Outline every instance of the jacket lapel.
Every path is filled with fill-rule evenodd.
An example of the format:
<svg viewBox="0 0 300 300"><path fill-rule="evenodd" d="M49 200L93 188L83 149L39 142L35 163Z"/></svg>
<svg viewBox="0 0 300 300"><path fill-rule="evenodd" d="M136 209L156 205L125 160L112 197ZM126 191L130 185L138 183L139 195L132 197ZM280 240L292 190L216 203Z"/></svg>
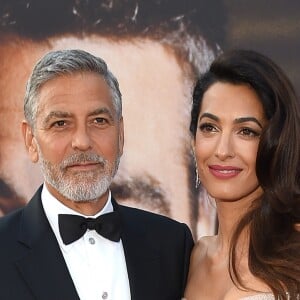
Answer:
<svg viewBox="0 0 300 300"><path fill-rule="evenodd" d="M24 209L21 221L19 241L24 247L24 255L16 261L16 265L19 270L21 275L28 285L37 299L51 300L56 299L72 300L79 299L75 288L54 234L48 222L41 203L41 187L30 202Z"/></svg>
<svg viewBox="0 0 300 300"><path fill-rule="evenodd" d="M18 241L24 248L24 255L18 259L15 263L21 275L31 290L35 298L47 300L59 299L70 300L79 300L79 298L54 234L48 222L41 203L41 187L32 199L24 209L22 217ZM122 217L122 232L121 236L124 249L132 300L144 299L146 294L148 299L155 299L156 295L159 290L159 250L156 244L148 238L143 226L137 226L141 220L136 220L136 215L133 210L119 205L112 199L113 205L115 209L119 209Z"/></svg>
<svg viewBox="0 0 300 300"><path fill-rule="evenodd" d="M116 203L114 199L111 200L115 209L119 209L122 220L122 230L121 237L124 249L128 275L132 300L149 299L155 299L158 291L159 291L159 259L160 261L159 250L156 244L149 240L143 226L139 226L141 220L136 220L136 213L134 213L134 209L129 209Z"/></svg>

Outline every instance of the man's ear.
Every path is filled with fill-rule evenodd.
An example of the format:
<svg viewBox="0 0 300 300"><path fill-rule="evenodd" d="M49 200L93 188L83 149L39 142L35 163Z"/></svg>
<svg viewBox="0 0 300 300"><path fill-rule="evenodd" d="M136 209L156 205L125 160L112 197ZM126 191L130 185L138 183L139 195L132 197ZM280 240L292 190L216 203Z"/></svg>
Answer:
<svg viewBox="0 0 300 300"><path fill-rule="evenodd" d="M39 158L37 145L35 137L33 133L33 129L31 127L28 123L28 122L24 120L22 123L22 131L25 144L27 151L32 162L34 163L38 162Z"/></svg>
<svg viewBox="0 0 300 300"><path fill-rule="evenodd" d="M121 156L123 154L124 140L124 127L123 118L122 116L119 122L119 155Z"/></svg>

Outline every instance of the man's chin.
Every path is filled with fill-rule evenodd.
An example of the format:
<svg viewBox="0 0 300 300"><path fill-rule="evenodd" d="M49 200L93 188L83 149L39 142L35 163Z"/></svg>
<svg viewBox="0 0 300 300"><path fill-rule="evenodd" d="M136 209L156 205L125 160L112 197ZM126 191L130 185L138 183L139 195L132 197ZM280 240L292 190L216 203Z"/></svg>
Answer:
<svg viewBox="0 0 300 300"><path fill-rule="evenodd" d="M76 183L68 184L68 187L54 187L63 197L73 202L80 203L96 202L101 198L108 192L111 181L107 179L105 180L101 179L103 180L98 180L97 182L93 183L90 182L83 185L81 181L81 184ZM67 188L70 187L72 188Z"/></svg>

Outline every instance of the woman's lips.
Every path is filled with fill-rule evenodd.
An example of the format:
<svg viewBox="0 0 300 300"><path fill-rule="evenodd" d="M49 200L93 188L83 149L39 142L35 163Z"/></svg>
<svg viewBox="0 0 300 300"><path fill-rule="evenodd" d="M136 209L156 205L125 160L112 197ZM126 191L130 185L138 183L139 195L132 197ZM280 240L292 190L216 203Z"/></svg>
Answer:
<svg viewBox="0 0 300 300"><path fill-rule="evenodd" d="M209 165L209 170L213 176L214 176L220 179L229 179L234 177L238 175L242 170L242 169L237 167L231 166L210 165Z"/></svg>

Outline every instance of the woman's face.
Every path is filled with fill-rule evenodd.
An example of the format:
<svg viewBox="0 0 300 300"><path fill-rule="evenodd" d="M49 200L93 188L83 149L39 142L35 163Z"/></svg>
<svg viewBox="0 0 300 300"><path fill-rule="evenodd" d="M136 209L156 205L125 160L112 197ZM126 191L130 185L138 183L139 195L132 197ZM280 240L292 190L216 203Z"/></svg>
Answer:
<svg viewBox="0 0 300 300"><path fill-rule="evenodd" d="M200 180L203 185L211 196L220 201L234 201L253 196L260 189L255 170L258 145L262 131L267 122L264 113L262 105L254 90L246 85L236 85L228 83L217 82L212 85L204 94L198 119L198 123L195 140L195 152Z"/></svg>

